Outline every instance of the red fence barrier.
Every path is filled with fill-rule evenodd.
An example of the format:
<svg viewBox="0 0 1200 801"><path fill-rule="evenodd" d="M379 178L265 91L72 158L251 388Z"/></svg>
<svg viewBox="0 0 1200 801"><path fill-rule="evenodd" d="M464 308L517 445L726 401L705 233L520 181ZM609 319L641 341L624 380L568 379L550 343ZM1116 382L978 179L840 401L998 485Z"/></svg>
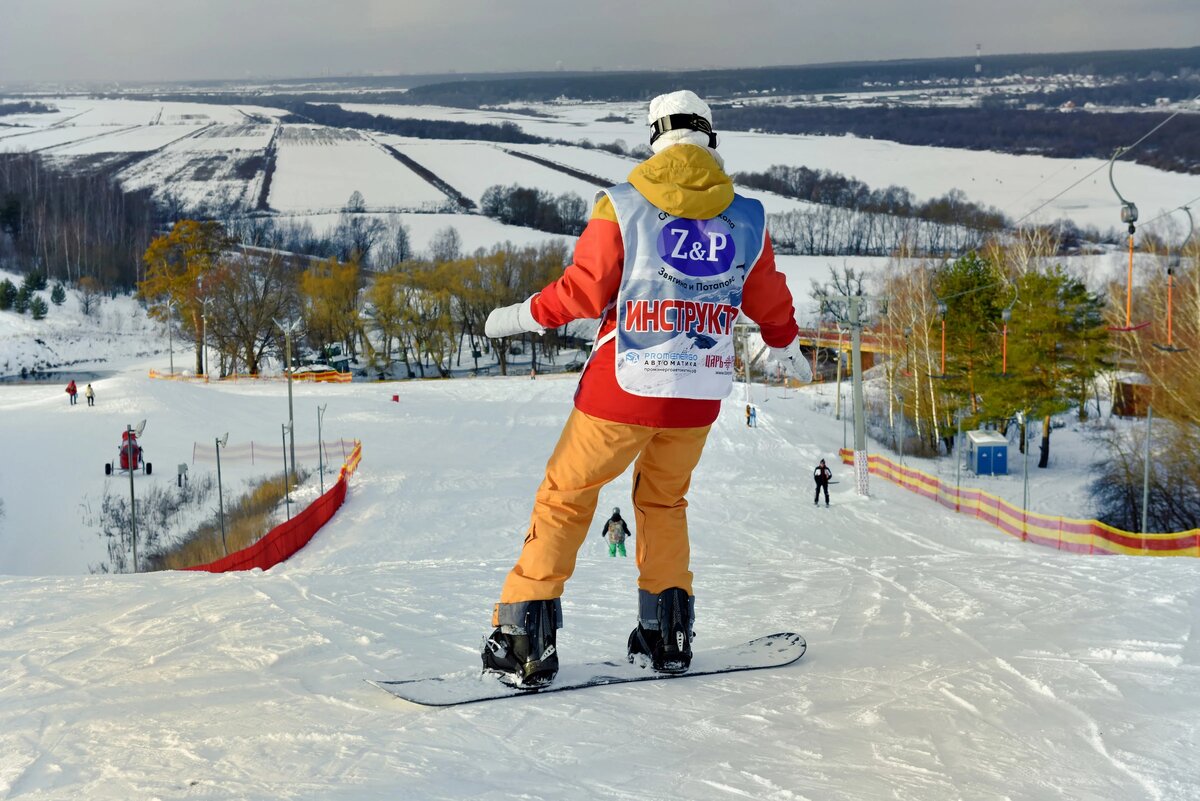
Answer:
<svg viewBox="0 0 1200 801"><path fill-rule="evenodd" d="M289 520L277 526L252 545L208 564L190 567L185 570L211 572L216 573L257 568L265 570L285 560L305 546L322 526L329 521L345 500L349 477L356 469L361 458L361 443L357 443L341 470L337 482L305 509Z"/></svg>
<svg viewBox="0 0 1200 801"><path fill-rule="evenodd" d="M1123 531L1096 520L1085 520L1035 513L1013 505L998 497L977 489L948 486L936 477L914 468L900 466L884 456L868 455L868 471L887 479L910 491L934 500L946 508L978 518L1017 538L1040 545L1075 553L1086 553L1200 557L1200 529L1171 533L1139 533ZM853 464L853 450L843 448L839 453L844 463Z"/></svg>

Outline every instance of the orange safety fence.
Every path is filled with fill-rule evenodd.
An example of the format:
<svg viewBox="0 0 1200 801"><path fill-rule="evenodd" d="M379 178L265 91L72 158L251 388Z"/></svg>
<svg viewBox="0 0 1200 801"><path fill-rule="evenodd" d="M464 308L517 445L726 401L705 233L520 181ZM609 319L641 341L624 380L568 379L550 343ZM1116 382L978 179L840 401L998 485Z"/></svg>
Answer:
<svg viewBox="0 0 1200 801"><path fill-rule="evenodd" d="M1096 520L1085 520L1031 512L981 490L946 485L939 478L914 468L898 465L886 457L868 454L868 472L882 477L912 492L930 499L949 509L976 517L1019 539L1069 552L1081 553L1200 557L1200 529L1171 533L1137 533L1121 530ZM839 454L844 464L853 464L853 449L841 449Z"/></svg>
<svg viewBox="0 0 1200 801"><path fill-rule="evenodd" d="M352 383L352 374L330 370L324 371L307 371L294 373L291 378L295 381L306 381L318 383ZM211 379L222 382L253 381L286 381L286 375L277 374L269 375L262 375L240 374L235 373ZM210 381L210 377L204 374L164 373L151 369L148 376L153 379L176 380L202 382L206 383Z"/></svg>
<svg viewBox="0 0 1200 801"><path fill-rule="evenodd" d="M329 521L346 498L349 477L354 473L361 459L361 442L356 442L355 447L341 469L337 482L311 504L291 519L277 526L252 545L208 564L190 567L185 570L217 573L258 568L266 570L287 559L306 545L320 528Z"/></svg>

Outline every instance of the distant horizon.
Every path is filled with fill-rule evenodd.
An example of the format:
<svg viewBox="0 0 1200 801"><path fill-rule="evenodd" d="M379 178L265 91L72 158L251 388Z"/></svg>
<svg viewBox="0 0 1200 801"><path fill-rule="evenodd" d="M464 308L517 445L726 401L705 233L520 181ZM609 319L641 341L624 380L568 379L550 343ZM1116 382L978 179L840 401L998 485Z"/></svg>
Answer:
<svg viewBox="0 0 1200 801"><path fill-rule="evenodd" d="M321 74L303 74L265 73L231 77L195 76L186 78L162 79L130 78L119 79L91 78L66 78L54 80L29 80L7 81L0 75L0 87L49 86L68 84L95 86L114 84L150 85L231 84L260 81L293 82L351 80L355 79L420 78L443 76L478 77L485 80L489 76L552 76L558 74L570 75L660 73L694 73L712 71L749 71L796 68L812 68L869 64L893 64L911 62L973 60L977 54L973 51L962 55L942 54L923 56L900 56L877 59L851 59L827 61L769 63L755 66L737 65L713 65L690 67L654 68L650 67L608 67L545 69L440 70L404 72L363 70ZM1055 50L1034 50L982 53L981 58L985 65L988 59L1028 56L1154 52L1200 50L1200 44L1172 47L1094 48Z"/></svg>
<svg viewBox="0 0 1200 801"><path fill-rule="evenodd" d="M0 33L0 84L123 83L174 83L339 77L578 72L685 71L972 57L978 42L986 54L1027 54L1194 48L1200 19L1193 0L1145 0L1135 7L1119 0L1090 0L1083 14L1078 3L1065 0L1009 0L1004 4L946 4L940 0L914 0L902 8L877 0L812 0L803 6L781 5L775 0L745 0L735 9L717 0L692 0L685 8L612 0L603 6L565 7L540 0L515 0L502 6L483 0L460 0L449 8L404 0L288 0L211 0L203 5L167 0L44 0L7 3Z"/></svg>

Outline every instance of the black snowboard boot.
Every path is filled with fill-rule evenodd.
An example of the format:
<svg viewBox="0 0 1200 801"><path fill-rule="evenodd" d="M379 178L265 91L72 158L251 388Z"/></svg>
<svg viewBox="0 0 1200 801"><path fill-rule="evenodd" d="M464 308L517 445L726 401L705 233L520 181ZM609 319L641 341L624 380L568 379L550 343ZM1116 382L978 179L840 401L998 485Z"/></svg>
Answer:
<svg viewBox="0 0 1200 801"><path fill-rule="evenodd" d="M639 663L644 667L648 664L655 671L665 673L682 673L688 670L692 658L691 641L694 637L692 630L692 600L684 589L673 588L663 591L656 596L643 593L639 625L631 633L628 642L628 660L632 663ZM653 607L655 627L650 626L649 606Z"/></svg>
<svg viewBox="0 0 1200 801"><path fill-rule="evenodd" d="M520 625L506 624L497 627L485 641L482 656L483 670L497 673L502 681L518 688L529 689L547 686L558 672L558 659L556 647L556 629L559 617L557 601L535 601L524 605Z"/></svg>

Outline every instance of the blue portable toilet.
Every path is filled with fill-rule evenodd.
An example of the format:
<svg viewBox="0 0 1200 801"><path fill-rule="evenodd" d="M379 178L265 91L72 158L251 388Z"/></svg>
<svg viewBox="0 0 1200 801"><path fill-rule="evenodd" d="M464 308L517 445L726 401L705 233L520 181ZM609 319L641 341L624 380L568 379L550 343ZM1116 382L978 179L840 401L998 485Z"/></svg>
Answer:
<svg viewBox="0 0 1200 801"><path fill-rule="evenodd" d="M976 430L967 432L967 459L970 469L977 475L1007 475L1007 466L1008 440L997 432L992 430Z"/></svg>

